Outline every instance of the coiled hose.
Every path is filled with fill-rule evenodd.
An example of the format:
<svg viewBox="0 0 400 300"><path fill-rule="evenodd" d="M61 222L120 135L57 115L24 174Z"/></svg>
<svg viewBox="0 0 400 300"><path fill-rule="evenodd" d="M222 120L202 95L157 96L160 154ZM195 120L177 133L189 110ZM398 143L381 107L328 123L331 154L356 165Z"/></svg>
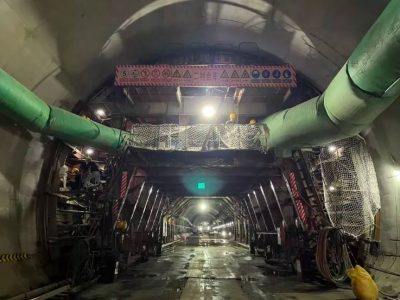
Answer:
<svg viewBox="0 0 400 300"><path fill-rule="evenodd" d="M352 265L346 244L346 240L343 231L337 228L329 227L321 230L318 236L316 254L316 261L317 267L322 276L328 281L336 285L340 284L347 278L346 271L347 269L352 267Z"/></svg>

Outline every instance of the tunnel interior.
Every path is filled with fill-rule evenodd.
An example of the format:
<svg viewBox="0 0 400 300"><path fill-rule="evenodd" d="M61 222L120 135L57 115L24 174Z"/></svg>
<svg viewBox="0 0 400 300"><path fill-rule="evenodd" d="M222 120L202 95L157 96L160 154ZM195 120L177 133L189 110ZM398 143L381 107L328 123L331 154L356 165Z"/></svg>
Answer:
<svg viewBox="0 0 400 300"><path fill-rule="evenodd" d="M400 292L398 282L400 267L399 142L397 136L400 87L399 58L400 6L397 1L260 1L193 1L189 0L121 1L117 4L107 0L67 1L0 1L0 155L0 273L5 278L0 284L0 299L355 299L397 298ZM159 84L154 78L163 77L167 68L227 68L227 78L251 78L251 84L199 84L208 74L187 84ZM141 69L131 77L151 77L155 80L139 84L120 84L121 71ZM357 290L354 273L363 271L368 283ZM165 77L187 78L186 73L172 73Z"/></svg>

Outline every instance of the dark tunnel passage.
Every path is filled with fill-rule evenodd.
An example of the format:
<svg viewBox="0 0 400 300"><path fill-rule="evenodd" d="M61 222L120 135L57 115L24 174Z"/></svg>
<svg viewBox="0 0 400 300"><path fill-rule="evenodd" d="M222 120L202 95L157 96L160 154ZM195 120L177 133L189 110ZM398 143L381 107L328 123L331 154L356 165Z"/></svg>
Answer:
<svg viewBox="0 0 400 300"><path fill-rule="evenodd" d="M326 0L322 1L218 0L204 1L182 0L120 1L114 4L107 0L64 1L0 1L0 213L0 299L122 299L279 299L395 299L399 298L400 254L400 143L398 139L400 82L399 38L400 30L400 1Z"/></svg>

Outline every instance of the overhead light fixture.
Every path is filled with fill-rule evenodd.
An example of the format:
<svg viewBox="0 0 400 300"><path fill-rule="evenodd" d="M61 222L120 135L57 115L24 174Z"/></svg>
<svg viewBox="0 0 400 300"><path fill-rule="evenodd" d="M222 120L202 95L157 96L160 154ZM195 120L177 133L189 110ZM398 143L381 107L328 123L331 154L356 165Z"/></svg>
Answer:
<svg viewBox="0 0 400 300"><path fill-rule="evenodd" d="M214 107L210 105L207 105L202 108L202 113L204 117L209 118L213 117L214 116L216 112Z"/></svg>
<svg viewBox="0 0 400 300"><path fill-rule="evenodd" d="M100 108L96 110L95 114L99 117L105 117L106 115L106 113L104 109Z"/></svg>
<svg viewBox="0 0 400 300"><path fill-rule="evenodd" d="M330 153L334 153L337 149L338 148L334 145L330 145L329 147L328 145L328 150Z"/></svg>
<svg viewBox="0 0 400 300"><path fill-rule="evenodd" d="M207 211L208 207L207 203L205 202L201 202L199 205L199 209L202 213L203 212Z"/></svg>
<svg viewBox="0 0 400 300"><path fill-rule="evenodd" d="M333 186L329 186L329 191L331 191L332 192L336 190L337 189Z"/></svg>
<svg viewBox="0 0 400 300"><path fill-rule="evenodd" d="M94 153L94 149L90 148L86 148L85 153L88 155L93 155Z"/></svg>
<svg viewBox="0 0 400 300"><path fill-rule="evenodd" d="M221 233L222 237L226 237L227 233L226 231L222 231Z"/></svg>

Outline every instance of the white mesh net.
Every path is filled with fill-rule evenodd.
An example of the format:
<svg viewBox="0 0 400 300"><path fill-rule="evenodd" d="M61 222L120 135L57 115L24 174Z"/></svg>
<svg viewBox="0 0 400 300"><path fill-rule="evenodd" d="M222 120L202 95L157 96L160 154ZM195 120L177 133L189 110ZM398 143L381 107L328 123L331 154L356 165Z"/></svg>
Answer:
<svg viewBox="0 0 400 300"><path fill-rule="evenodd" d="M374 224L374 218L380 207L380 200L378 184L374 168L371 157L363 140L359 138L354 137L339 141L322 148L320 156L324 191L325 204L330 220L334 226L342 229L347 233L357 237L364 234L370 237Z"/></svg>
<svg viewBox="0 0 400 300"><path fill-rule="evenodd" d="M128 141L128 145L135 148L155 150L194 151L203 151L233 149L244 149L266 151L266 145L262 145L261 141L266 141L266 136L262 127L254 125L230 124L216 124L218 125L203 124L184 126L173 124L152 125L146 124L135 124L131 131L131 135Z"/></svg>

